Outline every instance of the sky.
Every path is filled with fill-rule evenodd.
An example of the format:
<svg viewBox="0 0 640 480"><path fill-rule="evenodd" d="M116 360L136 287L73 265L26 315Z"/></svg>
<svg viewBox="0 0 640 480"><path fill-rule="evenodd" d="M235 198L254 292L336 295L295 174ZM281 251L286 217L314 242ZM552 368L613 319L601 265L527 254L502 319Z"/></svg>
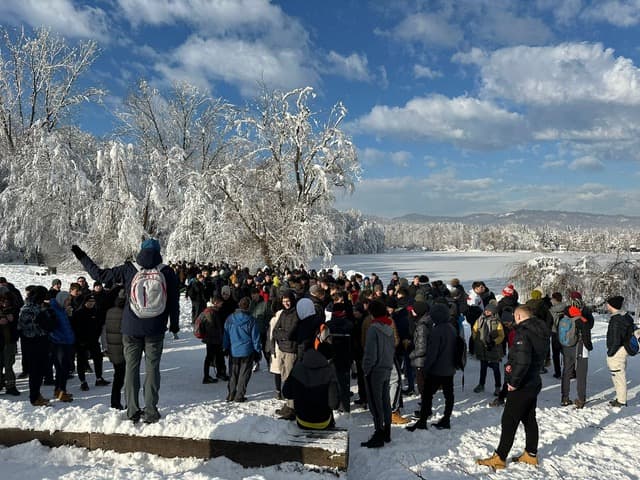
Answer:
<svg viewBox="0 0 640 480"><path fill-rule="evenodd" d="M640 211L640 73L640 0L528 0L374 1L336 0L310 1L229 0L1 0L0 15L4 27L48 27L72 42L95 38L102 51L87 78L109 91L104 105L81 112L82 127L99 134L113 131L114 111L138 79L145 78L161 89L184 79L238 105L254 97L262 86L284 90L310 85L317 93L313 108L324 113L339 101L350 111L344 126L357 147L363 175L352 196L337 196L337 207L390 218L410 213L457 216L478 213L501 213L522 209L555 210L634 215Z"/></svg>

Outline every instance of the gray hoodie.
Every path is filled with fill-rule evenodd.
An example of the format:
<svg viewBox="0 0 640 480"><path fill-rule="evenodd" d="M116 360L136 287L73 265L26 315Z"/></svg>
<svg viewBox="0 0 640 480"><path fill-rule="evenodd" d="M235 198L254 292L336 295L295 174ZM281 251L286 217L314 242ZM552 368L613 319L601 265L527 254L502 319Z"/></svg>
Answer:
<svg viewBox="0 0 640 480"><path fill-rule="evenodd" d="M373 369L384 369L391 370L394 364L393 360L395 352L395 342L393 328L389 325L374 321L367 331L362 364L365 375L369 375Z"/></svg>

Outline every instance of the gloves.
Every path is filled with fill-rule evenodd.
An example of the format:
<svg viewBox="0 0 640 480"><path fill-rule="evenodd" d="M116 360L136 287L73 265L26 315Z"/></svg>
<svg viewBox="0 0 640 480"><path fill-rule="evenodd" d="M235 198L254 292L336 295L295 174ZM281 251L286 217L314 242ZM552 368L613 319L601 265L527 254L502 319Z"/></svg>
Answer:
<svg viewBox="0 0 640 480"><path fill-rule="evenodd" d="M78 260L81 260L88 255L77 245L72 245L71 250L72 252Z"/></svg>

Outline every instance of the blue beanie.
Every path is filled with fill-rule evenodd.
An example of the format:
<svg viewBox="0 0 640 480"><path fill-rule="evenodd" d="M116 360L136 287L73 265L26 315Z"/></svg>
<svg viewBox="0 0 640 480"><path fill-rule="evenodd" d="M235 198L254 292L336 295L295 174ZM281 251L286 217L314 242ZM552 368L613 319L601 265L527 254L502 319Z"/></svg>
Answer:
<svg viewBox="0 0 640 480"><path fill-rule="evenodd" d="M158 252L160 252L161 249L160 244L158 240L153 238L149 238L151 239L144 240L141 245L141 250L148 249L154 250Z"/></svg>

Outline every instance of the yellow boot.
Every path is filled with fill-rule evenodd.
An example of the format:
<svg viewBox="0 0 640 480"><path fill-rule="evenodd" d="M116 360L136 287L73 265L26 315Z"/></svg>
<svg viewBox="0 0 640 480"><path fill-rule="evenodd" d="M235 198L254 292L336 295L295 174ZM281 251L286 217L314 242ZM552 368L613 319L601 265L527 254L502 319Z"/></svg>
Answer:
<svg viewBox="0 0 640 480"><path fill-rule="evenodd" d="M538 458L539 457L530 455L527 451L524 451L520 456L512 457L512 461L515 462L525 463L530 465L537 466L538 466Z"/></svg>
<svg viewBox="0 0 640 480"><path fill-rule="evenodd" d="M406 424L410 422L410 420L402 416L399 410L397 410L392 412L392 414L391 423L395 425L402 425Z"/></svg>
<svg viewBox="0 0 640 480"><path fill-rule="evenodd" d="M477 465L488 466L494 470L503 469L506 467L506 462L500 458L498 454L494 453L491 457L484 459L480 459L476 460Z"/></svg>

